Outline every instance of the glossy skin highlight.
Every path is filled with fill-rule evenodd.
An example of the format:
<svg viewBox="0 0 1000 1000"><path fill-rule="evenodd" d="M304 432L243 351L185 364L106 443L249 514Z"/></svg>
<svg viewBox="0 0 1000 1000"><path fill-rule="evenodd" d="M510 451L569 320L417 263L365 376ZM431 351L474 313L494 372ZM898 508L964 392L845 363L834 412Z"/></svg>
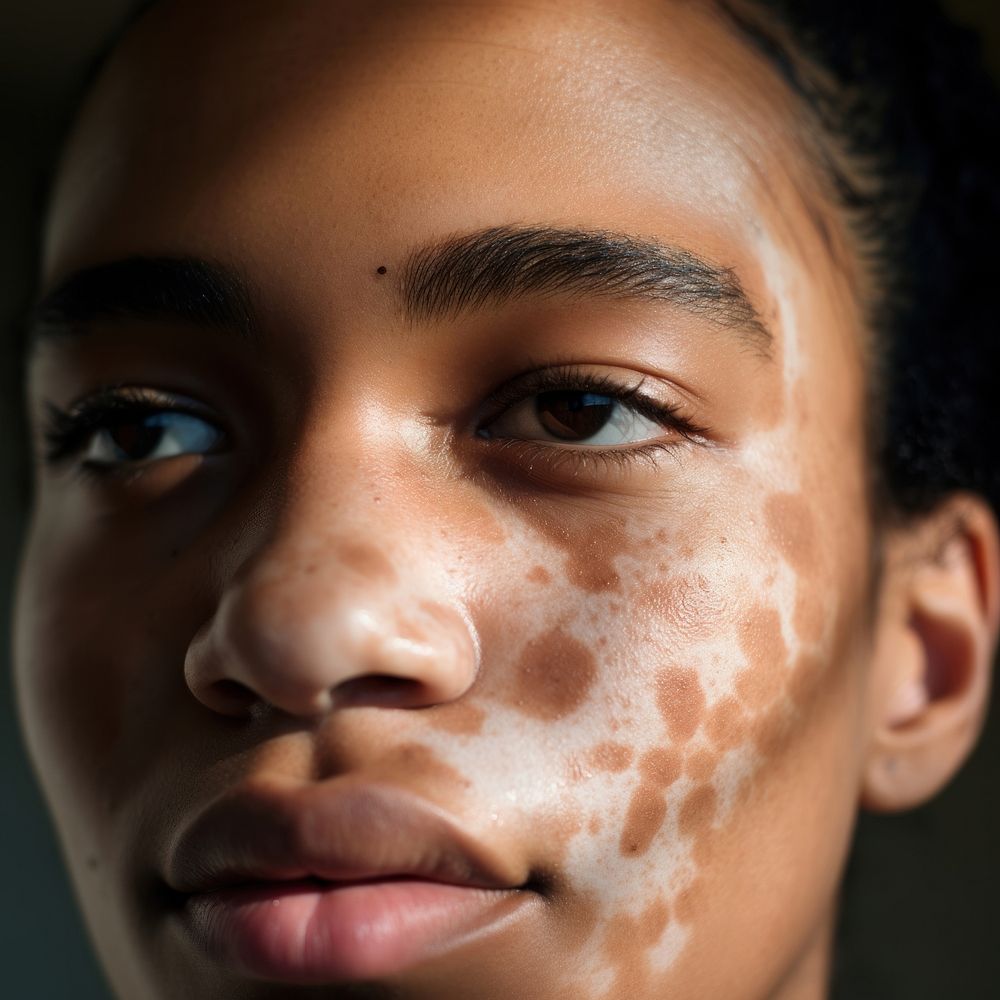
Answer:
<svg viewBox="0 0 1000 1000"><path fill-rule="evenodd" d="M164 458L129 476L99 480L38 462L36 504L18 590L16 667L22 719L96 944L116 990L127 998L337 996L335 987L265 983L203 960L153 891L177 834L216 797L244 783L379 782L432 802L519 872L524 905L486 934L438 950L369 986L403 997L820 999L824 994L833 906L865 769L873 548L864 447L864 340L847 233L804 146L792 96L707 4L581 2L577 4L297 4L164 2L133 31L89 102L62 167L46 239L45 286L79 268L135 255L198 255L244 272L261 315L263 345L256 354L231 336L179 324L98 322L85 336L46 341L29 365L29 397L38 452L45 401L64 407L105 383L148 386L198 399L228 432L224 451ZM672 304L546 295L412 323L399 306L399 276L414 249L489 227L539 225L617 233L679 246L734 273L775 338L768 358L719 325ZM492 391L536 369L566 365L643 380L644 391L683 407L705 434L690 440L664 428L668 451L618 460L551 443L499 442L480 435Z"/></svg>

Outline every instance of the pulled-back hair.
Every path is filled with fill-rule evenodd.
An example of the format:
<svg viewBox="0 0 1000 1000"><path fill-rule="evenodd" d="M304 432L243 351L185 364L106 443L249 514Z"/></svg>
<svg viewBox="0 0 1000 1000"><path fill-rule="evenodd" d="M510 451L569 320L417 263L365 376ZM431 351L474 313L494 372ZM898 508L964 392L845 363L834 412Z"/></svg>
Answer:
<svg viewBox="0 0 1000 1000"><path fill-rule="evenodd" d="M950 21L931 0L719 0L726 17L768 58L804 103L830 185L849 221L875 290L865 304L873 345L869 398L874 497L880 515L910 516L924 513L950 492L967 489L982 494L1000 512L1000 360L996 264L1000 223L1000 102L995 84L984 69L976 35Z"/></svg>

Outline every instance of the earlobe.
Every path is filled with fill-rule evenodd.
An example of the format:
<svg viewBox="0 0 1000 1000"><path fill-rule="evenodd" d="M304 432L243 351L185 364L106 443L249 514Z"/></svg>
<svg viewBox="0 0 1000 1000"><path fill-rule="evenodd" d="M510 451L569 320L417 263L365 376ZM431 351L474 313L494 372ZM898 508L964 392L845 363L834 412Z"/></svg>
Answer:
<svg viewBox="0 0 1000 1000"><path fill-rule="evenodd" d="M897 533L888 546L870 684L871 724L869 749L862 784L861 805L875 811L894 811L915 807L935 795L955 774L973 748L981 730L987 704L1000 615L1000 548L996 519L990 507L976 496L954 496L912 527Z"/></svg>

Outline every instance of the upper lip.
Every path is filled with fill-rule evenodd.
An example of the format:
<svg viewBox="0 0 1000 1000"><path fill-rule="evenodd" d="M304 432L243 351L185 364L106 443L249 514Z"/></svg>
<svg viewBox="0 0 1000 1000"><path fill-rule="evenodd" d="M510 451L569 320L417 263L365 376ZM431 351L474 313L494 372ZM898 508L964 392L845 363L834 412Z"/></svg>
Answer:
<svg viewBox="0 0 1000 1000"><path fill-rule="evenodd" d="M219 797L182 830L169 853L164 878L171 889L182 894L204 893L234 885L315 877L337 883L394 877L408 877L483 888L510 889L524 883L523 873L497 851L480 842L442 809L400 788L338 779L291 788L251 783Z"/></svg>

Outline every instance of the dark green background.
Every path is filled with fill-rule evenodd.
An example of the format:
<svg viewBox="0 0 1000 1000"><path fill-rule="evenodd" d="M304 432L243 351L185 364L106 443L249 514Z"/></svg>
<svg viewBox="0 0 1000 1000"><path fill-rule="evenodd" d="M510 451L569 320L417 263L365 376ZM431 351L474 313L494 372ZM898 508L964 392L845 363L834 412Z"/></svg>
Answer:
<svg viewBox="0 0 1000 1000"><path fill-rule="evenodd" d="M1000 774L1000 705L974 759L945 794L923 810L892 819L863 817L846 884L837 1000L993 1000L1000 995L1000 922L997 918L1000 884L998 781ZM9 608L15 562L25 514L19 492L22 422L13 402L18 371L12 353L13 327L31 292L35 221L47 168L81 78L103 40L128 6L128 0L0 0L0 258L0 394L0 609ZM0 892L0 954L4 960L0 995L11 998L107 1000L110 995L90 951L44 808L22 749L9 680L0 686L0 823L5 871ZM1000 0L954 0L949 6L983 31L991 64L1000 70ZM10 619L0 616L0 665L6 668Z"/></svg>

